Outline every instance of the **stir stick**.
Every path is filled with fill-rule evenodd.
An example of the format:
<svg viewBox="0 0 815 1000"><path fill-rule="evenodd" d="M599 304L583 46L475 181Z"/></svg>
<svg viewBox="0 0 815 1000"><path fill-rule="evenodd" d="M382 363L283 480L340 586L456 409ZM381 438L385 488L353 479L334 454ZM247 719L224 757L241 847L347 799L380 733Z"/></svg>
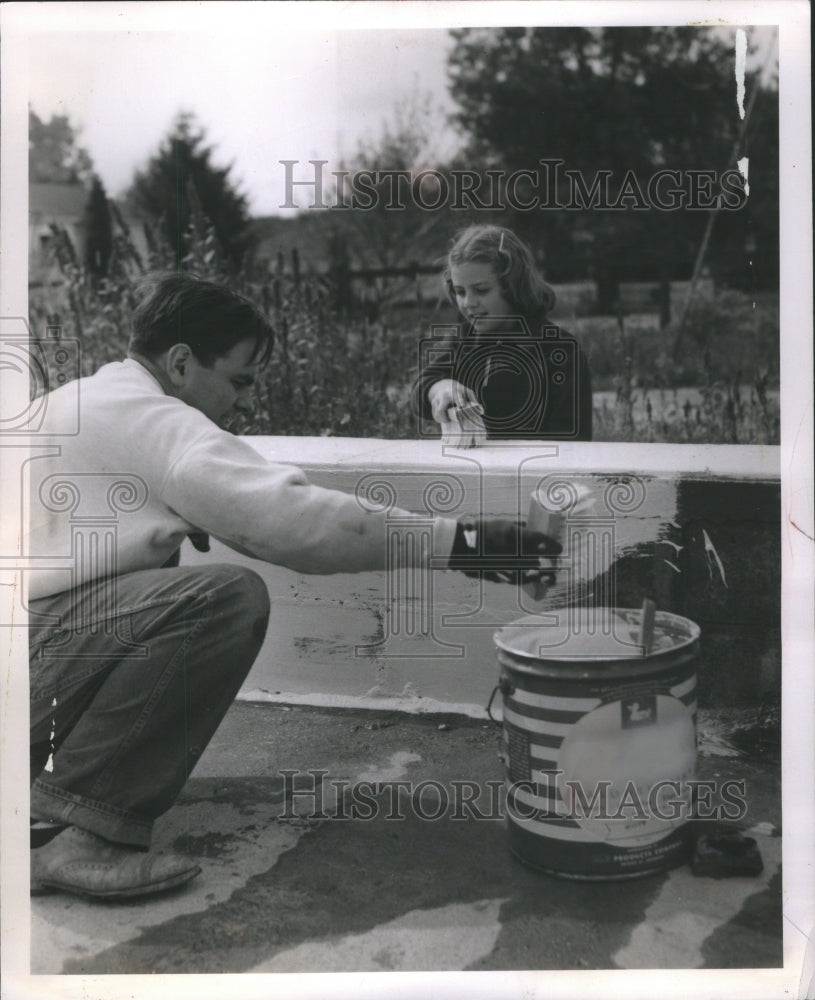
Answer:
<svg viewBox="0 0 815 1000"><path fill-rule="evenodd" d="M653 642L655 610L655 603L651 600L647 598L642 603L641 614L640 641L643 656L649 656Z"/></svg>

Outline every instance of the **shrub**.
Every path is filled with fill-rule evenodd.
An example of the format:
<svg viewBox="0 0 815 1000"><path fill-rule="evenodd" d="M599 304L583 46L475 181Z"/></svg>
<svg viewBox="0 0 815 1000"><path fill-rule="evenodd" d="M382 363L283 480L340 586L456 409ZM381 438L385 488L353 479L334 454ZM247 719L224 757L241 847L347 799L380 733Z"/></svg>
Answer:
<svg viewBox="0 0 815 1000"><path fill-rule="evenodd" d="M190 253L180 262L183 268L203 277L230 282L264 309L278 333L272 359L258 384L256 415L236 428L242 432L259 434L412 437L415 433L405 394L399 392L400 383L415 372L418 336L396 330L383 322L340 315L331 303L334 297L324 279L303 273L296 251L286 260L281 253L274 264L251 262L238 273L231 272L204 217L193 218L194 236ZM52 225L52 252L64 281L58 286L30 291L30 322L37 332L50 325L61 327L63 337L79 339L81 346L81 375L91 374L103 364L123 358L129 338L130 317L138 297L138 285L148 271L175 268L174 254L155 229L147 227L148 257L143 260L123 219L116 213L113 252L107 277L94 282L83 268L66 230Z"/></svg>
<svg viewBox="0 0 815 1000"><path fill-rule="evenodd" d="M577 333L589 358L595 392L594 439L673 443L777 444L780 440L778 299L774 295L754 302L741 292L725 291L716 295L699 296L692 304L682 325L678 322L659 330L656 317L593 317L573 322L570 327Z"/></svg>

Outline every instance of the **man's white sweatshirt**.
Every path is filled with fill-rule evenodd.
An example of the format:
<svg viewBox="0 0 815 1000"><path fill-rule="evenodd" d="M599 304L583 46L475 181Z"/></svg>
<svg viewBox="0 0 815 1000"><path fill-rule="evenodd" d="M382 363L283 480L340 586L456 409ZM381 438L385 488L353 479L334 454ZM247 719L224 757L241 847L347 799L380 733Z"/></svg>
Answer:
<svg viewBox="0 0 815 1000"><path fill-rule="evenodd" d="M386 569L386 514L365 511L354 496L312 485L297 467L267 462L248 443L219 428L201 412L165 392L151 373L139 361L131 359L103 366L95 375L56 390L46 398L44 420L34 437L30 473L30 528L28 552L40 566L27 574L30 600L58 593L96 577L161 567L191 532L205 532L237 550L302 573L321 574ZM406 542L409 526L402 527L400 559L422 562L450 555L456 522L440 518L434 522L433 553ZM388 518L407 516L406 512L391 511ZM74 413L77 388L78 422Z"/></svg>

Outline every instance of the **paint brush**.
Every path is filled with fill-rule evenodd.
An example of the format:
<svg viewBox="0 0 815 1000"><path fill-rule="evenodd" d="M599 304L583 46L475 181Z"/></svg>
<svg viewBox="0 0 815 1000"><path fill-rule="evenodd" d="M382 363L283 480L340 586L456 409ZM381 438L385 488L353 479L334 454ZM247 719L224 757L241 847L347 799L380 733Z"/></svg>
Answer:
<svg viewBox="0 0 815 1000"><path fill-rule="evenodd" d="M547 510L541 505L534 491L531 496L529 512L526 523L527 528L542 533L560 543L563 531L564 519L561 513ZM538 604L544 600L557 568L557 559L542 556L539 560L540 570L549 571L545 573L529 573L523 583L523 588L526 594Z"/></svg>
<svg viewBox="0 0 815 1000"><path fill-rule="evenodd" d="M641 610L640 641L643 656L649 656L653 642L654 631L655 605L653 601L646 598L643 602Z"/></svg>

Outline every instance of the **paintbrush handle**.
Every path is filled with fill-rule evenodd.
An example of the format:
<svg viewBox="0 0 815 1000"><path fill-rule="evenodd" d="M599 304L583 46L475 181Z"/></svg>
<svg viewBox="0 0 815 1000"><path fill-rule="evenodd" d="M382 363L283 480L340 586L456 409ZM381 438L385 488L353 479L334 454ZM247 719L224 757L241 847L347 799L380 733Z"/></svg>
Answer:
<svg viewBox="0 0 815 1000"><path fill-rule="evenodd" d="M655 611L655 605L653 601L646 598L643 602L641 610L640 643L644 656L649 656L653 643Z"/></svg>

